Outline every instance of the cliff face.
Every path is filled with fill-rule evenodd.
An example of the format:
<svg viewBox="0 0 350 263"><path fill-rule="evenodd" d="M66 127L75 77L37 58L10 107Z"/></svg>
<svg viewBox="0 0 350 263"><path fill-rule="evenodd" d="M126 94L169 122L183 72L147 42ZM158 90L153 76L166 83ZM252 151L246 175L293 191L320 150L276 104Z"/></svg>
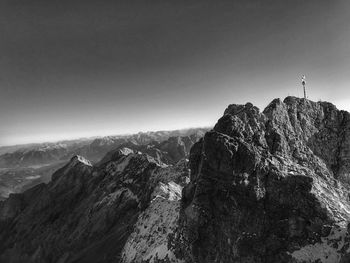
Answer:
<svg viewBox="0 0 350 263"><path fill-rule="evenodd" d="M347 223L350 217L349 192L349 167L350 117L349 113L337 110L331 103L317 102L292 97L288 97L283 101L275 99L262 113L250 103L243 105L230 105L212 131L207 133L204 138L192 147L190 157L191 179L183 192L178 241L181 247L178 251L189 262L348 262L349 238Z"/></svg>

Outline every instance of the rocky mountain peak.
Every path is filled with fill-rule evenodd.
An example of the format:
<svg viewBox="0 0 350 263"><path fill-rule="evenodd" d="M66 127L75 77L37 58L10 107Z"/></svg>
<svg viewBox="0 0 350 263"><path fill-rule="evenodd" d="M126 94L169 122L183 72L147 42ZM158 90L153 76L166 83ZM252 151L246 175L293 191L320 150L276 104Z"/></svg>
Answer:
<svg viewBox="0 0 350 263"><path fill-rule="evenodd" d="M181 165L172 167L161 167L151 156L125 148L109 153L100 164L93 167L89 161L79 156L75 156L63 167L54 173L51 183L39 185L20 194L13 195L0 204L0 262L119 262L123 253L124 246L135 251L132 257L145 257L132 247L139 245L134 241L140 239L144 241L157 240L156 243L143 244L143 248L151 253L154 259L162 256L157 256L158 247L163 247L167 245L169 232L158 231L159 226L175 228L178 217L182 186L187 172ZM151 227L148 223L144 226L146 216L152 223L152 218L156 217L158 226ZM133 262L130 254L124 258L124 262ZM142 231L142 236L137 229L138 225ZM168 219L162 217L166 215L170 215Z"/></svg>
<svg viewBox="0 0 350 263"><path fill-rule="evenodd" d="M65 180L69 178L70 181L73 178L84 180L85 175L90 173L92 171L93 167L90 161L81 156L77 155L72 157L68 163L63 167L55 172L52 176L52 182L56 182L60 179L61 180Z"/></svg>
<svg viewBox="0 0 350 263"><path fill-rule="evenodd" d="M130 155L135 153L135 151L131 149L126 147L121 147L123 148L118 148L107 153L102 159L99 163L98 165L99 165L112 161L116 161L120 159L122 157Z"/></svg>
<svg viewBox="0 0 350 263"><path fill-rule="evenodd" d="M314 262L337 262L349 252L343 241L348 237L346 226L350 218L349 191L349 113L337 110L331 103L311 101L288 96L285 100L275 99L262 112L250 103L243 105L229 105L213 129L192 147L190 156L191 182L184 189L180 228L184 232L180 236L181 242L186 244L182 249L189 252L185 258L192 258L188 262ZM344 233L337 249L333 249L330 244L335 242L333 233L339 231ZM330 254L332 259L326 259Z"/></svg>
<svg viewBox="0 0 350 263"><path fill-rule="evenodd" d="M91 162L82 156L78 155L76 155L72 157L69 164L72 167L78 165L76 164L81 164L89 166L92 166Z"/></svg>

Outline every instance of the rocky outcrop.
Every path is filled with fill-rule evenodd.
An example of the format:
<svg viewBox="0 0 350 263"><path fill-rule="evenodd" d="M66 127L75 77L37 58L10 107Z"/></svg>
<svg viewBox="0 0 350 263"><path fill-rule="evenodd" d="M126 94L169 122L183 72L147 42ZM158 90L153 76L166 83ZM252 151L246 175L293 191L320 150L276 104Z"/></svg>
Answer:
<svg viewBox="0 0 350 263"><path fill-rule="evenodd" d="M190 158L191 182L184 188L177 240L173 246L186 262L333 262L347 262L350 244L347 226L350 216L349 191L349 113L337 110L334 105L324 102L315 102L288 96L284 101L276 99L262 112L256 107L249 103L245 105L230 105L212 131L208 132L199 142L192 147Z"/></svg>
<svg viewBox="0 0 350 263"><path fill-rule="evenodd" d="M149 218L151 224L154 217L165 228L172 224L174 229L177 220L171 216L177 214L180 206L181 190L185 183L188 173L184 164L162 168L150 156L125 149L112 156L107 156L101 164L95 167L87 160L80 156L73 157L68 164L53 174L51 182L47 185L41 184L26 191L22 194L11 194L9 198L0 204L0 262L118 262L123 258L123 262L134 262L127 251L133 251L134 258L142 259L143 257L135 247L136 240L142 240L147 246L147 250L152 260L164 259L171 253L167 249L168 235L156 225L146 224L144 218ZM155 233L162 238L152 245L149 241ZM163 214L164 210L168 212L169 217ZM160 250L165 253L157 255ZM142 227L142 234L138 229Z"/></svg>

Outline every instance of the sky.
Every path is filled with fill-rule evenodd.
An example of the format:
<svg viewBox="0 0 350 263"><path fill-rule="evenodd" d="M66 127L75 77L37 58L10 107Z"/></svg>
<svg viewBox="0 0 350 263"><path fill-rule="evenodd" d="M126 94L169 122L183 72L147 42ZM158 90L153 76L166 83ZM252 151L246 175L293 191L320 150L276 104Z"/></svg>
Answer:
<svg viewBox="0 0 350 263"><path fill-rule="evenodd" d="M306 74L308 97L312 100L326 100L336 104L338 108L350 111L350 0L273 0L256 1L248 0L131 0L125 1L59 0L1 0L0 5L0 145L7 145L95 136L131 133L142 131L167 130L191 127L213 126L228 104L252 102L262 110L273 98L290 96L302 96L301 75Z"/></svg>

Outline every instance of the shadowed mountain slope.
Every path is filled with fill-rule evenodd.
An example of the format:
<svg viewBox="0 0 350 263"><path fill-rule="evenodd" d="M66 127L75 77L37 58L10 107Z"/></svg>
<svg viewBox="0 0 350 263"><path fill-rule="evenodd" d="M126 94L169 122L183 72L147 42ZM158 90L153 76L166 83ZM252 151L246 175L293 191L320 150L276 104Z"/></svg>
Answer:
<svg viewBox="0 0 350 263"><path fill-rule="evenodd" d="M151 214L155 216L162 216L161 212L166 208L170 209L169 213L175 215L174 208L178 212L182 186L188 173L184 163L174 167L162 168L149 156L129 150L121 151L108 162L98 167L93 167L89 161L80 156L74 156L68 164L53 174L50 184L40 184L26 191L22 194L13 194L4 202L0 203L0 262L118 262L122 255L123 249L141 214ZM160 201L159 212L146 209L151 205L156 205ZM167 245L167 235L162 240L155 248ZM152 244L148 244L148 249L152 254ZM173 201L178 205L172 209ZM170 225L164 223L164 228Z"/></svg>

